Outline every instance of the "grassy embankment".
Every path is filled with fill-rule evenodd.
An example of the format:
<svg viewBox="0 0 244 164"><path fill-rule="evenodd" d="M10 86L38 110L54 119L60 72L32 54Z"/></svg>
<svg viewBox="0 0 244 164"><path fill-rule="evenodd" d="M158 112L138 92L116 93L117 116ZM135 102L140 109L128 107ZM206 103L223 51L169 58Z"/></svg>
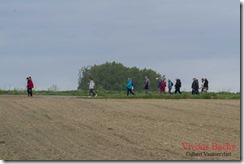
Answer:
<svg viewBox="0 0 244 164"><path fill-rule="evenodd" d="M119 91L102 91L100 90L95 92L99 94L97 98L104 99L123 99L127 98L132 99L136 98L137 100L138 98L145 99L240 99L240 93L222 92L212 92L206 93L199 95L192 95L191 92L182 92L182 94L173 94L171 95L167 93L168 94L163 94L163 93L159 95L157 91L151 93L150 95L146 95L145 93L141 91L142 92L135 91L136 96L130 95L131 96L126 96L126 91L122 91L118 92ZM82 98L88 98L88 91L80 90L72 90L70 91L33 91L34 96L35 95L39 95L46 96L44 95L55 96L74 96ZM25 95L27 94L25 90L0 90L0 95Z"/></svg>

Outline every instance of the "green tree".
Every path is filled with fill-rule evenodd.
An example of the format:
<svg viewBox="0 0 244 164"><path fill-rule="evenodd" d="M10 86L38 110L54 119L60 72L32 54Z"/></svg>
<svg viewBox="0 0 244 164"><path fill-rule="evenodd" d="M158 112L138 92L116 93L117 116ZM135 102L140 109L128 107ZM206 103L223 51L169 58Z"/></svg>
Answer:
<svg viewBox="0 0 244 164"><path fill-rule="evenodd" d="M123 64L114 62L110 63L111 62L106 62L105 64L90 66L82 67L79 71L78 85L78 89L80 89L87 90L88 88L89 77L92 77L96 85L96 88L102 89L110 91L121 91L125 90L125 85L127 82L127 78L132 78L135 86L135 90L140 91L144 90L143 89L145 76L146 76L150 79L151 83L151 90L156 90L157 88L157 83L155 79L156 77L160 77L161 75L155 71L151 69L147 69L145 68L141 70L139 68L135 67L129 68L130 67L125 67Z"/></svg>

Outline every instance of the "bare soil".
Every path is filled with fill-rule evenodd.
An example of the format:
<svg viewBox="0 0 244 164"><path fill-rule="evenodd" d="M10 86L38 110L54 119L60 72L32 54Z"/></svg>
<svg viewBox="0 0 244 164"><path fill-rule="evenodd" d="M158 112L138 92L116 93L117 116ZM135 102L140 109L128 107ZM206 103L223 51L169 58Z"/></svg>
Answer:
<svg viewBox="0 0 244 164"><path fill-rule="evenodd" d="M0 159L5 160L240 160L240 100L173 100L151 99L88 99L44 96L30 98L23 96L0 96ZM214 143L221 145L223 150L217 150L211 145ZM234 145L233 149L230 147Z"/></svg>

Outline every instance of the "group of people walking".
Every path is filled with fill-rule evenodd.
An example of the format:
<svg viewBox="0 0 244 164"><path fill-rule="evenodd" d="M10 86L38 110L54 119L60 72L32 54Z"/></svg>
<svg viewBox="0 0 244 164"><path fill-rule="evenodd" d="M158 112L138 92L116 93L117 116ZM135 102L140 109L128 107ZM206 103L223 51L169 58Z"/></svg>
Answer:
<svg viewBox="0 0 244 164"><path fill-rule="evenodd" d="M168 83L166 82L166 78L164 77L162 78L156 78L157 82L157 84L158 90L160 94L163 93L165 94L166 92L166 87L168 87L168 93L171 94L173 93L171 91L174 85L172 81L169 79L168 78ZM181 87L181 80L177 78L175 84L175 94L178 93L182 94L181 93L180 89ZM147 80L148 82L149 80L146 76ZM148 94L148 91L146 91L146 94Z"/></svg>
<svg viewBox="0 0 244 164"><path fill-rule="evenodd" d="M174 85L175 89L174 93L177 94L177 93L181 94L180 87L181 89L181 80L178 78L175 79L175 86L173 83L169 78L167 84L166 79L165 77L161 78L156 78L157 82L157 86L159 94L164 93L165 95L166 91L166 87L168 87L168 93L171 94L173 93L171 91ZM209 91L208 90L208 81L206 78L202 78L202 84L201 88L199 88L199 84L197 79L195 78L193 78L192 89L192 95L199 94L199 89L201 89L201 93ZM135 95L133 91L133 82L131 78L128 78L128 81L126 85L127 91L127 96L131 94L134 95ZM146 76L145 75L144 85L144 89L146 94L149 94L150 86L150 81L148 77Z"/></svg>
<svg viewBox="0 0 244 164"><path fill-rule="evenodd" d="M196 95L200 94L199 91L199 89L201 89L201 93L206 92L207 92L208 88L208 80L205 78L203 78L201 79L202 83L201 87L199 87L199 83L197 78L193 78L192 87L192 95Z"/></svg>
<svg viewBox="0 0 244 164"><path fill-rule="evenodd" d="M166 87L168 87L168 93L171 94L173 93L171 91L174 85L175 89L174 93L177 94L177 93L181 94L180 87L181 89L181 80L177 78L176 77L175 86L173 83L170 79L168 79L168 84L165 77L161 78L156 78L157 82L157 87L160 94L163 93L165 94L166 92ZM200 94L199 89L201 89L201 93L207 92L208 90L208 81L206 78L202 78L201 80L202 82L201 87L199 87L199 83L197 78L193 78L192 89L192 95L195 95ZM29 96L31 97L33 96L32 89L34 88L34 84L31 77L28 77L26 78L27 82L27 93L29 98ZM89 96L97 97L97 95L94 90L95 86L95 83L91 76L90 78L89 76L89 84L88 82L89 90ZM135 95L134 91L133 93L134 85L132 78L128 78L128 80L126 86L127 92L127 96L131 94L131 95ZM151 94L149 93L150 89L150 81L148 77L146 76L145 75L144 85L144 89L146 94Z"/></svg>

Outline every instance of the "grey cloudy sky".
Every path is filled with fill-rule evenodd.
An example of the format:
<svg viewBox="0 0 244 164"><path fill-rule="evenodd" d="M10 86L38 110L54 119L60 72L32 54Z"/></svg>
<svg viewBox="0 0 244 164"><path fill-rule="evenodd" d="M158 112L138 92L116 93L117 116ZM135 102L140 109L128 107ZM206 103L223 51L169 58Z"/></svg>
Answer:
<svg viewBox="0 0 244 164"><path fill-rule="evenodd" d="M209 79L210 91L218 91L227 90L236 92L240 90L240 1L235 0L112 0L6 0L1 0L0 5L0 54L1 58L0 71L0 89L24 88L26 84L25 77L32 76L37 90L47 89L55 83L62 90L73 90L78 88L78 70L84 66L114 61L119 62L129 67L150 68L171 79L180 78L182 82L182 90L191 90L192 77L205 77Z"/></svg>

